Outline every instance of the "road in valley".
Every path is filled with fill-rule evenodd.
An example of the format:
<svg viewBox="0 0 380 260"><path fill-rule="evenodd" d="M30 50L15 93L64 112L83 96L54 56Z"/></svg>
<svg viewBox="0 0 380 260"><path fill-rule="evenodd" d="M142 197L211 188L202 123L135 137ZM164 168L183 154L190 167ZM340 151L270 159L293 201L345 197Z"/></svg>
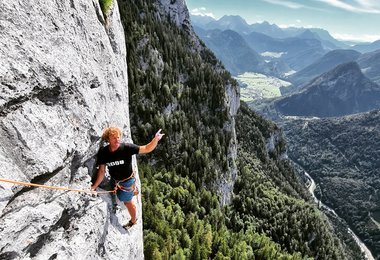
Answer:
<svg viewBox="0 0 380 260"><path fill-rule="evenodd" d="M308 173L304 171L304 173L308 179L310 183L308 187L309 191L312 195L315 201L321 209L322 207L323 209L333 213L336 216L338 216L335 211L324 204L319 200L316 197L314 193L316 188L316 186L315 182L312 178ZM368 248L365 245L349 227L348 230L349 234L353 237L355 241L359 246L367 259L370 260L375 260L372 254Z"/></svg>

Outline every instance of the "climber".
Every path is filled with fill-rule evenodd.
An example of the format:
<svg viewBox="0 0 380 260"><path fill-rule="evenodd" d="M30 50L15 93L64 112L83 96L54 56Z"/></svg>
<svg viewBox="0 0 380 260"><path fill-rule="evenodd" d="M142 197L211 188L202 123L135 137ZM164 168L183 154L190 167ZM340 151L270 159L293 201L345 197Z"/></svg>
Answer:
<svg viewBox="0 0 380 260"><path fill-rule="evenodd" d="M120 143L122 133L120 129L115 127L105 128L102 137L109 144L99 150L97 163L98 167L97 177L90 189L95 190L102 181L105 175L106 166L108 167L109 173L116 183L117 192L117 196L126 206L131 217L130 222L124 227L131 227L137 222L136 213L136 207L132 199L134 195L138 194L137 186L135 188L135 177L132 168L132 156L135 154L144 154L152 152L156 147L159 141L163 136L160 129L150 143L142 146L140 146L130 143Z"/></svg>

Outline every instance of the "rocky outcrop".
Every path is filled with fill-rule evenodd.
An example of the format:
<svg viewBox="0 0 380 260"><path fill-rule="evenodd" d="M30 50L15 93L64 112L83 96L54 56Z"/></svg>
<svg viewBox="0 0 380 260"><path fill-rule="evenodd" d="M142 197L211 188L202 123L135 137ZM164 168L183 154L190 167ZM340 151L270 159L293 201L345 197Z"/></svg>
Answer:
<svg viewBox="0 0 380 260"><path fill-rule="evenodd" d="M105 20L97 0L87 1L72 0L68 1L49 1L31 0L3 2L0 7L0 143L0 178L57 186L89 190L91 178L94 171L95 156L100 144L100 136L103 128L111 125L120 126L130 139L125 39L116 2L108 13L108 26L105 26ZM142 222L127 232L121 227L130 219L126 210L113 211L112 195L106 194L93 196L89 194L28 187L0 182L0 259L143 259ZM109 189L104 181L103 189ZM139 214L141 220L141 208L139 203Z"/></svg>
<svg viewBox="0 0 380 260"><path fill-rule="evenodd" d="M189 13L186 5L185 0L160 0L156 1L158 2L163 13L167 14L176 25L177 26L186 30L190 31L191 25Z"/></svg>
<svg viewBox="0 0 380 260"><path fill-rule="evenodd" d="M226 87L226 94L225 99L226 105L229 109L228 115L230 124L225 124L224 128L227 132L231 133L231 137L228 149L227 159L228 161L228 171L225 175L219 182L219 188L221 195L222 201L222 205L230 204L233 191L233 187L235 183L237 176L238 171L236 163L237 157L237 144L236 125L235 118L240 105L240 90L238 86L228 85Z"/></svg>

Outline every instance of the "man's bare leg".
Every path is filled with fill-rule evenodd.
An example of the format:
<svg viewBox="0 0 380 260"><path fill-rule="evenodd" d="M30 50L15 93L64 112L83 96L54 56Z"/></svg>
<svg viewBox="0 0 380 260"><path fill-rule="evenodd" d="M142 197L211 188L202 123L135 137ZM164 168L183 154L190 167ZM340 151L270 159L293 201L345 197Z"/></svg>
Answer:
<svg viewBox="0 0 380 260"><path fill-rule="evenodd" d="M135 223L136 221L136 207L133 201L133 200L128 201L130 202L124 202L125 206L126 206L131 217L131 218L130 222Z"/></svg>

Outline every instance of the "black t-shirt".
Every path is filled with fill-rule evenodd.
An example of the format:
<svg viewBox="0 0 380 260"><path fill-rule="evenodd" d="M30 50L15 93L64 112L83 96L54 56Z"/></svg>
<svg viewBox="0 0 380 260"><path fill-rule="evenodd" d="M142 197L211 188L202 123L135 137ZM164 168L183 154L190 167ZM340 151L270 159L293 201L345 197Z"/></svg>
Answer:
<svg viewBox="0 0 380 260"><path fill-rule="evenodd" d="M139 153L139 146L134 144L128 143L121 143L119 147L116 151L112 152L109 149L109 145L106 146L100 149L98 153L98 159L97 164L100 165L105 164L108 168L110 174L113 179L118 180L122 180L128 178L132 175L132 156Z"/></svg>

